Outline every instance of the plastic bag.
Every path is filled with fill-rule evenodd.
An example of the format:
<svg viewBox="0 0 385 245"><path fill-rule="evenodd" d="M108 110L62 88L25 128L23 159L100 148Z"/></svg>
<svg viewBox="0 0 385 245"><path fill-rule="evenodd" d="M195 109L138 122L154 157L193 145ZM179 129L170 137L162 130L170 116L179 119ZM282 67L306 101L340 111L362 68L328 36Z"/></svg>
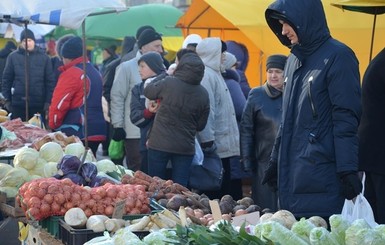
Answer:
<svg viewBox="0 0 385 245"><path fill-rule="evenodd" d="M114 141L116 140L111 139L108 150L109 156L112 159L120 159L124 157L124 142L123 140L119 141Z"/></svg>
<svg viewBox="0 0 385 245"><path fill-rule="evenodd" d="M41 114L37 113L38 114L34 114L34 116L27 122L30 124L38 127L44 129L46 129L42 118Z"/></svg>
<svg viewBox="0 0 385 245"><path fill-rule="evenodd" d="M195 153L192 163L194 165L201 165L203 164L204 156L204 155L198 140L197 139L196 137L195 140Z"/></svg>
<svg viewBox="0 0 385 245"><path fill-rule="evenodd" d="M369 203L363 194L364 192L364 188L363 186L363 191L356 197L355 201L345 199L345 201L341 214L342 218L346 220L351 223L356 220L359 219L364 219L372 228L378 225L375 221L373 211ZM365 179L365 175L364 173L362 181L364 187Z"/></svg>

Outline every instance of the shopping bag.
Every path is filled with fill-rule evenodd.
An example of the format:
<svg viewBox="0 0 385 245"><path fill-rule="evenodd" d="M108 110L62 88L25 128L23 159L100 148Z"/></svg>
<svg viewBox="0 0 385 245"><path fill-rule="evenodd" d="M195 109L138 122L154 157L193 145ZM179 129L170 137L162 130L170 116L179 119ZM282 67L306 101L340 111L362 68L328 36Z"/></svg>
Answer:
<svg viewBox="0 0 385 245"><path fill-rule="evenodd" d="M123 140L119 141L114 141L116 140L111 139L108 150L109 157L112 159L120 159L124 157L124 142Z"/></svg>
<svg viewBox="0 0 385 245"><path fill-rule="evenodd" d="M358 219L364 219L372 228L378 225L375 221L373 211L369 203L363 194L364 192L364 188L363 186L363 191L356 197L355 201L345 199L345 201L341 214L342 218L352 223L354 221ZM365 175L364 173L362 181L364 187L365 179Z"/></svg>
<svg viewBox="0 0 385 245"><path fill-rule="evenodd" d="M192 162L190 169L189 188L196 189L202 191L213 191L220 190L222 185L223 175L223 168L221 159L216 152L216 148L215 146L210 149L203 150L203 160L202 164Z"/></svg>
<svg viewBox="0 0 385 245"><path fill-rule="evenodd" d="M200 145L198 140L195 137L195 154L193 159L192 164L198 165L202 165L203 163L204 157L203 152Z"/></svg>

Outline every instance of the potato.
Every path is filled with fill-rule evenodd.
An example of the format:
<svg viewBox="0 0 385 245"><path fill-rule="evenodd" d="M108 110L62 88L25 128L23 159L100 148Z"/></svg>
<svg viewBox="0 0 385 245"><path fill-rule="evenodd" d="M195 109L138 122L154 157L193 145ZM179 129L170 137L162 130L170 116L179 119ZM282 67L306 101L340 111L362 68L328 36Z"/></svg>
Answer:
<svg viewBox="0 0 385 245"><path fill-rule="evenodd" d="M232 213L234 213L235 215L236 211L237 211L241 209L244 210L246 209L246 206L242 205L237 205L233 208Z"/></svg>
<svg viewBox="0 0 385 245"><path fill-rule="evenodd" d="M237 204L245 206L246 208L249 207L249 206L254 204L254 202L252 198L248 197L245 197L243 198L237 202L239 203Z"/></svg>
<svg viewBox="0 0 385 245"><path fill-rule="evenodd" d="M202 218L204 216L204 212L200 209L196 209L192 210L194 211L194 216L197 218Z"/></svg>
<svg viewBox="0 0 385 245"><path fill-rule="evenodd" d="M249 206L246 208L247 213L251 213L254 212L259 211L262 209L257 205L253 204Z"/></svg>
<svg viewBox="0 0 385 245"><path fill-rule="evenodd" d="M178 194L176 194L169 200L166 206L168 209L172 209L173 210L178 211L180 206L188 206L188 203L184 195Z"/></svg>

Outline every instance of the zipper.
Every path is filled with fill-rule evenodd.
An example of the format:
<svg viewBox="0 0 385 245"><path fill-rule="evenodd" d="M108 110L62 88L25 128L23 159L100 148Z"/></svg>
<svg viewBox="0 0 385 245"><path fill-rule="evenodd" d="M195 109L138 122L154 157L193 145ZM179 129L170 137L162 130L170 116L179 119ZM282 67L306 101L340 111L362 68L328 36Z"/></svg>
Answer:
<svg viewBox="0 0 385 245"><path fill-rule="evenodd" d="M308 95L309 99L312 112L313 119L316 119L318 116L317 112L314 105L311 89L312 86L313 76L311 76L308 81Z"/></svg>

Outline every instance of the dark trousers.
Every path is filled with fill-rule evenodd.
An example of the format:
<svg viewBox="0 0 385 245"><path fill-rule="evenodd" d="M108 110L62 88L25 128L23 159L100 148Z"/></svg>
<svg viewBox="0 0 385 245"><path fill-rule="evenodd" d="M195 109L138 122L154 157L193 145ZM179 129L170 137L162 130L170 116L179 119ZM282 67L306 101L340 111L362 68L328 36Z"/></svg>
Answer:
<svg viewBox="0 0 385 245"><path fill-rule="evenodd" d="M19 118L23 121L27 121L33 117L35 113L40 113L44 124L45 124L45 112L42 107L29 107L28 110L28 116L26 119L26 111L25 107L17 107L13 106L12 109L11 114L12 112L11 119L14 119Z"/></svg>
<svg viewBox="0 0 385 245"><path fill-rule="evenodd" d="M148 171L150 176L157 176L163 179L167 179L167 165L170 160L172 167L172 179L173 181L182 185L187 186L189 179L189 171L194 155L185 155L166 152L152 149L148 149Z"/></svg>
<svg viewBox="0 0 385 245"><path fill-rule="evenodd" d="M378 174L369 172L365 172L366 176L365 185L364 195L370 204L373 210L375 221L379 224L385 224L385 200L384 189L383 189L385 185L385 175Z"/></svg>
<svg viewBox="0 0 385 245"><path fill-rule="evenodd" d="M141 163L140 144L140 139L125 139L124 143L125 147L126 160L127 168L131 170L136 171L141 169Z"/></svg>

